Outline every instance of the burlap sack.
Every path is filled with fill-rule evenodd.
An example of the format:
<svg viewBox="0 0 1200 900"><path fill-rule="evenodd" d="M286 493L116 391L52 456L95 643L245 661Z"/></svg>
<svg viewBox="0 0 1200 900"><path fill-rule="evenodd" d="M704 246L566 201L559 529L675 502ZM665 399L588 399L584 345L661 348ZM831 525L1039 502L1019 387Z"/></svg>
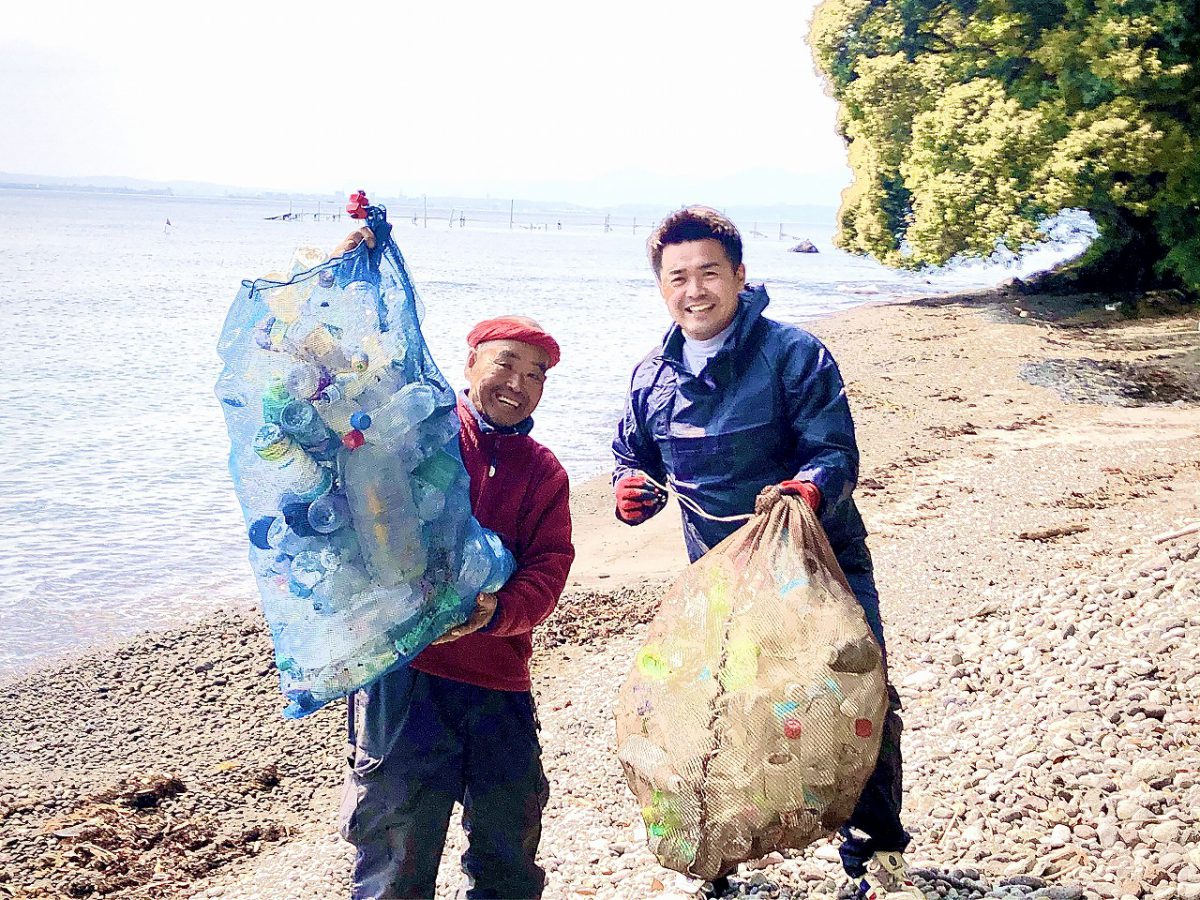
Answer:
<svg viewBox="0 0 1200 900"><path fill-rule="evenodd" d="M876 762L887 701L881 653L817 520L803 501L767 490L759 501L759 511L748 523L693 565L670 587L617 700L615 711L619 756L646 823L650 847L664 866L708 880L728 872L738 863L784 848L799 849L837 829L849 816Z"/></svg>

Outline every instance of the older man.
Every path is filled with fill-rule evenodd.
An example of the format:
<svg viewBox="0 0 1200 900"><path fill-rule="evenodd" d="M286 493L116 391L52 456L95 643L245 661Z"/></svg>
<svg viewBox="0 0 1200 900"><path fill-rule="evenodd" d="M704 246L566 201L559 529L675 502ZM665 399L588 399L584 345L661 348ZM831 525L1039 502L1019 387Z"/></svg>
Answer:
<svg viewBox="0 0 1200 900"><path fill-rule="evenodd" d="M802 497L817 514L880 647L884 639L865 528L852 497L860 463L852 419L838 367L826 348L805 330L764 318L768 297L762 285L747 289L740 234L730 220L710 208L694 207L669 215L648 239L649 257L673 324L662 343L635 367L625 411L613 443L617 518L635 526L661 510L666 497L646 476L661 484L669 480L714 518L751 513L757 493L769 485ZM878 764L850 820L840 851L845 869L868 898L882 888L867 866L872 857L908 891L920 895L907 876L902 854L910 839L900 823L901 774L899 698L889 685L890 704ZM733 532L741 523L706 518L681 504L686 547L693 562ZM715 886L719 893L727 883L722 879Z"/></svg>
<svg viewBox="0 0 1200 900"><path fill-rule="evenodd" d="M565 585L573 555L567 474L552 453L529 436L548 372L559 360L559 345L533 319L511 316L481 322L468 333L467 388L458 398L461 455L469 476L472 510L481 524L497 533L516 559L517 571L496 594L481 594L472 617L412 661L353 696L348 727L353 760L343 800L343 835L357 846L352 893L355 899L432 898L453 804L461 803L469 847L462 860L469 898L536 898L542 895L545 878L535 859L549 787L543 772L528 664L532 653L531 631L551 613Z"/></svg>

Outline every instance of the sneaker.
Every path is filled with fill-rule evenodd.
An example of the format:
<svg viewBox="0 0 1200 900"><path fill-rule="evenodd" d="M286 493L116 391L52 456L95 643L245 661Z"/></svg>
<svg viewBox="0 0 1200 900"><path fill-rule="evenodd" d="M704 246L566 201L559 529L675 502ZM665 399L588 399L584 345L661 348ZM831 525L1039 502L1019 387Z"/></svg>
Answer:
<svg viewBox="0 0 1200 900"><path fill-rule="evenodd" d="M924 900L925 896L912 880L902 853L898 851L884 851L875 853L874 858L881 868L890 878L894 885L893 892L907 894Z"/></svg>
<svg viewBox="0 0 1200 900"><path fill-rule="evenodd" d="M887 890L879 879L870 873L858 877L854 881L858 891L858 900L884 900L888 894Z"/></svg>

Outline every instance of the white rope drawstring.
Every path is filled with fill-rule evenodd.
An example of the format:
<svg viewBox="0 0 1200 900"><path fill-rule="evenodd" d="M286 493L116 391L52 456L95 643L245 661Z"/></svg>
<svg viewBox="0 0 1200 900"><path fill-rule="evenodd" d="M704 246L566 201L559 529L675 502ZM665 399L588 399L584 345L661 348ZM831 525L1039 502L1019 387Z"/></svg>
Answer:
<svg viewBox="0 0 1200 900"><path fill-rule="evenodd" d="M739 522L746 521L752 518L752 514L724 516L715 516L710 514L702 508L698 502L682 493L673 478L668 478L669 487L658 482L650 476L643 473L647 482L665 492L669 490L675 493L680 504L698 515L711 521L720 522Z"/></svg>

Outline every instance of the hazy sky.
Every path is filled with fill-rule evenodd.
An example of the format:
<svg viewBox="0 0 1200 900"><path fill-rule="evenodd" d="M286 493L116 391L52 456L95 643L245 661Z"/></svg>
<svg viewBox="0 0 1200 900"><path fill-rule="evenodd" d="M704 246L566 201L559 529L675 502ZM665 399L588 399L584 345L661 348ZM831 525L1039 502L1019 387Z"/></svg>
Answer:
<svg viewBox="0 0 1200 900"><path fill-rule="evenodd" d="M53 175L117 175L160 180L196 180L284 190L338 190L369 183L379 192L504 194L523 184L584 182L632 169L700 184L750 170L782 170L783 202L804 202L802 184L828 184L831 194L847 180L844 147L834 133L834 103L823 94L804 38L815 1L711 3L648 0L464 2L312 3L209 0L191 4L36 0L7 6L0 30L0 171Z"/></svg>

